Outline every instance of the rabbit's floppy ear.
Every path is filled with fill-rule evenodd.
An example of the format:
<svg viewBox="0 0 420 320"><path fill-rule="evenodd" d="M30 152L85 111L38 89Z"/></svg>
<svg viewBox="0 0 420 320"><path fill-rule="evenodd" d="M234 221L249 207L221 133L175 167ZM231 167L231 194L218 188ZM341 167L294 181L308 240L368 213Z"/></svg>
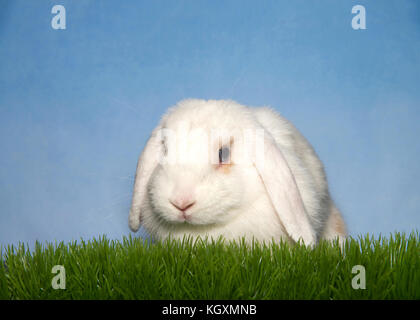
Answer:
<svg viewBox="0 0 420 320"><path fill-rule="evenodd" d="M276 212L279 217L289 236L295 241L302 239L305 244L310 246L316 244L316 234L311 224L305 209L300 192L296 183L295 178L282 152L270 134L264 129L264 156L254 162L256 168L264 184L270 199Z"/></svg>
<svg viewBox="0 0 420 320"><path fill-rule="evenodd" d="M159 157L161 156L161 150L162 146L160 132L160 125L153 132L146 144L143 151L140 156L137 164L132 201L129 217L129 226L131 230L135 232L139 229L141 221L141 207L147 192L147 186L150 178L159 161Z"/></svg>

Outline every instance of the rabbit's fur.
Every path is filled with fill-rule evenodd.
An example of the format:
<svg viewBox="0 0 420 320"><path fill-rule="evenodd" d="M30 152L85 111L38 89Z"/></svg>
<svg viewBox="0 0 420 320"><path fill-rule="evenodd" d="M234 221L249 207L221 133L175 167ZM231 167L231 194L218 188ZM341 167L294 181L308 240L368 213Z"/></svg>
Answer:
<svg viewBox="0 0 420 320"><path fill-rule="evenodd" d="M153 238L162 239L169 237L200 236L218 237L222 236L227 239L238 239L242 237L264 241L285 239L293 242L302 239L306 244L314 245L321 239L346 238L346 230L343 220L330 195L323 165L309 143L292 124L272 109L266 107L256 108L243 106L233 101L188 99L181 101L164 115L148 141L139 159L129 219L130 229L137 231L141 223Z"/></svg>

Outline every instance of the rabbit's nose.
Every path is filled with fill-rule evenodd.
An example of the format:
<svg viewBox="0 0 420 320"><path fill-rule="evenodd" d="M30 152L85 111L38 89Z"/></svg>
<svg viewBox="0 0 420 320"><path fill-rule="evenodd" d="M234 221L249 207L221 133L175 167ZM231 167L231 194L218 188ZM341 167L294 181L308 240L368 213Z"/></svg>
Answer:
<svg viewBox="0 0 420 320"><path fill-rule="evenodd" d="M189 209L190 208L195 204L195 200L193 200L189 198L176 198L178 199L170 200L170 202L174 207L183 212Z"/></svg>

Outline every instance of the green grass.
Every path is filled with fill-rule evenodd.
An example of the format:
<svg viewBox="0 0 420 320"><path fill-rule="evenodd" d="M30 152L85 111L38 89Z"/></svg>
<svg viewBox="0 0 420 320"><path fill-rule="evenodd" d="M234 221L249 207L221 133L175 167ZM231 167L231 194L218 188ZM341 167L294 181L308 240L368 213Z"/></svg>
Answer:
<svg viewBox="0 0 420 320"><path fill-rule="evenodd" d="M300 245L291 246L285 243L265 245L259 244L248 246L244 243L224 243L220 241L199 241L194 244L191 240L150 243L129 237L120 242L107 240L104 236L98 240L42 245L37 243L34 250L30 251L24 246L2 248L0 259L0 299L420 299L420 254L419 234L418 230L408 235L398 233L376 239L370 236L348 240L342 250L337 243L322 242L313 250ZM51 271L54 265L64 265L66 273L66 290L54 290L50 284L54 275ZM366 272L366 290L352 289L352 268L356 265L364 265Z"/></svg>

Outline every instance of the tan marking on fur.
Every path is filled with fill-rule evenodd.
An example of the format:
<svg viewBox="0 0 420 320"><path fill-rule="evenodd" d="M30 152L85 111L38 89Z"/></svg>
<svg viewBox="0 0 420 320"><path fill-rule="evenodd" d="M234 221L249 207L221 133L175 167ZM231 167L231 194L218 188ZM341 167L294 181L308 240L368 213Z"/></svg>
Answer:
<svg viewBox="0 0 420 320"><path fill-rule="evenodd" d="M338 232L344 236L348 235L347 234L347 232L345 224L342 218L340 216L337 220L336 225L337 229L337 233Z"/></svg>
<svg viewBox="0 0 420 320"><path fill-rule="evenodd" d="M333 222L334 228L336 231L338 233L344 236L348 235L347 234L345 223L341 215L335 210L334 209L333 216Z"/></svg>
<svg viewBox="0 0 420 320"><path fill-rule="evenodd" d="M231 170L231 168L233 165L233 163L228 163L230 164L224 164L218 165L218 170L220 170L225 174L229 174Z"/></svg>

